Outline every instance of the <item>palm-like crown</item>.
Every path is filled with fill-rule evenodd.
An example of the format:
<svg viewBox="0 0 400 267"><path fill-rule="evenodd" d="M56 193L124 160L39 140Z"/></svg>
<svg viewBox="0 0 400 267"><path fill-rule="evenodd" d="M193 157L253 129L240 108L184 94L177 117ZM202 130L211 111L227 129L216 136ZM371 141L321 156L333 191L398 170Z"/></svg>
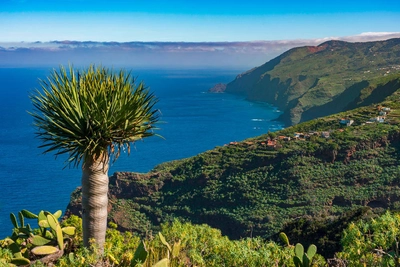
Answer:
<svg viewBox="0 0 400 267"><path fill-rule="evenodd" d="M116 73L103 67L90 66L87 70L75 71L71 65L67 71L64 67L53 71L47 80L40 80L41 90L36 90L30 97L34 106L34 110L31 114L34 118L34 124L37 130L36 134L44 142L40 147L47 149L43 153L54 152L58 155L68 153L68 163L72 163L76 166L90 157L97 158L105 154L114 159L118 158L122 149L127 149L129 154L131 142L154 135L155 124L158 120L157 110L153 109L157 100L142 83L135 85L135 80L130 74L123 71Z"/></svg>

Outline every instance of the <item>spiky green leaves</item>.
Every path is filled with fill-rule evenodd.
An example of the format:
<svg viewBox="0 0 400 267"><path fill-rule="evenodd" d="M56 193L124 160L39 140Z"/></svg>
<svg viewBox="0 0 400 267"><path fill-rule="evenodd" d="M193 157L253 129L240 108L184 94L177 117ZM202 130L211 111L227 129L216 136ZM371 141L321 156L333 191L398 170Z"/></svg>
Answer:
<svg viewBox="0 0 400 267"><path fill-rule="evenodd" d="M42 91L37 90L30 96L35 110L31 114L34 118L34 123L37 129L37 135L43 142L42 148L46 148L45 152L56 152L56 154L69 154L69 162L77 166L80 162L88 157L98 157L106 152L115 159L120 155L121 150L127 148L129 153L130 143L142 138L154 135L153 130L158 119L157 110L153 109L157 100L146 88L143 83L136 85L133 77L123 71L116 73L105 68L92 66L85 70L76 71L70 66L68 71L62 67L58 70L54 70L47 81L41 81Z"/></svg>

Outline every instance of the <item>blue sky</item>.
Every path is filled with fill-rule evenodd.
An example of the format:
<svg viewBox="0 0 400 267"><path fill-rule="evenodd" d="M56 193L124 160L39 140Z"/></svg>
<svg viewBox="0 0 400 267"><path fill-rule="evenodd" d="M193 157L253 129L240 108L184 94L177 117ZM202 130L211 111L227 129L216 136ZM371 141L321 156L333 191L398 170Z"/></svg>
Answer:
<svg viewBox="0 0 400 267"><path fill-rule="evenodd" d="M123 1L87 0L0 0L0 42L26 42L62 40L91 41L111 41L124 42L133 41L200 42L274 40L310 39L344 37L369 32L400 32L400 4L393 0L367 1L255 1L249 0L245 1L205 0L201 1L179 0L162 1L158 0Z"/></svg>

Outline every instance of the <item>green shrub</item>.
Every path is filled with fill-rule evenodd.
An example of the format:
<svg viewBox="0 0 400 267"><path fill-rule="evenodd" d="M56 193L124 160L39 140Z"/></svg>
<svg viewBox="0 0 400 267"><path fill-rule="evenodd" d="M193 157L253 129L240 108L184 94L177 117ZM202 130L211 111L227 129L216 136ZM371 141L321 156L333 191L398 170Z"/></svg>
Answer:
<svg viewBox="0 0 400 267"><path fill-rule="evenodd" d="M342 240L343 251L337 254L338 257L348 261L349 266L399 266L399 258L398 243L400 236L400 214L395 214L388 211L385 214L375 219L371 219L370 221L361 221L357 223L351 223L347 229L344 232Z"/></svg>

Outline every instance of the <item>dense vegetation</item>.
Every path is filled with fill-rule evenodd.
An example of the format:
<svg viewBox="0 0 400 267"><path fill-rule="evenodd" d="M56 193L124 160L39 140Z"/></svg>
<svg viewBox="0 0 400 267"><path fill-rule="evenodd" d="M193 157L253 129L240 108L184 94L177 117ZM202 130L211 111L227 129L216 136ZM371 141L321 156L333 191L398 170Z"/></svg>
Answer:
<svg viewBox="0 0 400 267"><path fill-rule="evenodd" d="M340 41L329 41L315 47L298 47L288 51L261 66L240 75L226 86L226 92L241 94L245 95L248 99L258 101L265 101L279 107L285 113L279 118L290 125L316 118L380 102L396 90L399 86L400 68L400 39L393 39L384 41L359 43L351 43Z"/></svg>
<svg viewBox="0 0 400 267"><path fill-rule="evenodd" d="M170 223L162 224L160 233L155 234L149 233L143 239L129 232L122 233L115 229L118 226L110 222L104 246L104 254L98 254L95 247L87 248L83 246L81 218L72 216L60 224L65 228L76 228L76 233L64 237L65 245L61 255L52 261L48 261L48 257L52 255L42 256L32 253L37 247L32 240L19 233L18 238L13 238L18 246L25 247L23 253L26 257L31 259L31 266L46 266L45 262L54 266L64 267L69 266L82 267L98 265L100 262L102 266L163 267L203 266L212 267L230 266L228 267L254 267L333 266L400 266L400 255L398 245L398 241L400 237L400 214L388 212L374 219L362 220L348 225L341 235L342 250L336 253L335 258L325 259L319 254L311 255L311 245L306 251L300 243L295 245L283 233L279 242L269 241L259 237L236 240L232 240L222 235L220 231L212 228L207 225L194 225L190 223L183 223L176 220ZM8 245L10 237L0 241L0 266L23 266L16 256L22 252L16 252ZM311 262L306 264L304 252L310 255ZM303 256L301 263L296 265L296 261L297 256ZM39 233L38 228L31 233ZM314 245L314 252L319 250Z"/></svg>
<svg viewBox="0 0 400 267"><path fill-rule="evenodd" d="M312 243L317 245L321 254L326 257L331 257L342 248L339 242L342 230L346 228L350 222L377 216L388 209L397 210L400 206L400 168L398 164L400 157L400 134L399 130L400 106L399 99L400 91L396 91L383 102L378 105L372 105L310 121L277 132L216 148L191 158L162 164L148 174L126 173L115 173L110 179L110 197L111 209L109 219L118 224L120 230L132 230L145 236L149 232L158 231L161 223L171 222L176 218L198 224L204 223L221 230L223 234L235 239L258 236L272 240L277 240L277 234L282 231L286 232L293 242L302 242L307 246ZM70 212L79 214L80 202L80 189L74 192L69 208ZM390 107L391 111L387 114L383 123L365 123L382 112L384 107ZM278 136L293 137L296 132L301 132L307 137L286 141ZM339 124L342 118L352 119L354 123L350 126ZM330 138L321 137L322 132L329 132ZM275 146L268 145L271 139L275 140Z"/></svg>

